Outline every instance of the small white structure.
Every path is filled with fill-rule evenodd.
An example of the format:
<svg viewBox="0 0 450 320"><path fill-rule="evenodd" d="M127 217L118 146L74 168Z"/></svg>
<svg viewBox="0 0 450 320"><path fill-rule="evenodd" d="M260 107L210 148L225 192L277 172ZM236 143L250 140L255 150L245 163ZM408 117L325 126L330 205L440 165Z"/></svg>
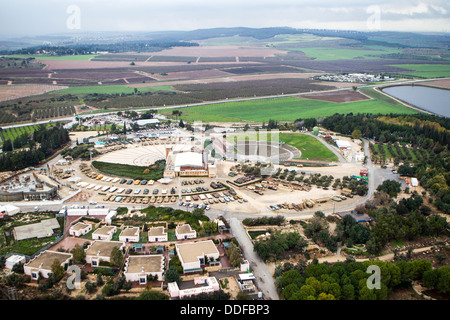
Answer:
<svg viewBox="0 0 450 320"><path fill-rule="evenodd" d="M98 267L101 261L111 262L110 261L112 250L116 247L121 250L125 247L125 243L117 241L95 241L89 245L85 250L86 256L86 262L91 264L94 267Z"/></svg>
<svg viewBox="0 0 450 320"><path fill-rule="evenodd" d="M159 122L159 120L157 119L151 118L153 119L144 119L136 120L136 123L140 126L144 126L148 124L158 124Z"/></svg>
<svg viewBox="0 0 450 320"><path fill-rule="evenodd" d="M364 153L362 152L357 152L359 153L355 153L354 157L356 162L363 162L365 157Z"/></svg>
<svg viewBox="0 0 450 320"><path fill-rule="evenodd" d="M73 236L79 237L88 233L92 230L92 226L93 225L80 222L79 222L69 228L69 234Z"/></svg>
<svg viewBox="0 0 450 320"><path fill-rule="evenodd" d="M101 240L110 241L115 233L117 228L114 226L105 226L96 230L92 233L92 239L95 240Z"/></svg>
<svg viewBox="0 0 450 320"><path fill-rule="evenodd" d="M20 208L16 206L10 204L0 205L0 214L6 215L4 214L6 214L9 216L13 216L18 213L20 213Z"/></svg>
<svg viewBox="0 0 450 320"><path fill-rule="evenodd" d="M5 264L5 268L9 269L11 270L14 266L15 265L20 263L24 264L26 262L26 258L25 256L14 254L16 255L12 255L6 259Z"/></svg>
<svg viewBox="0 0 450 320"><path fill-rule="evenodd" d="M197 237L196 231L192 229L190 225L188 224L183 224L185 225L177 226L175 231L176 235L176 238L179 240L188 239L192 239Z"/></svg>
<svg viewBox="0 0 450 320"><path fill-rule="evenodd" d="M138 281L140 285L145 285L147 282L147 275L156 276L158 281L163 281L164 265L164 255L137 255L135 256L130 256L128 257L124 267L124 274L127 281Z"/></svg>
<svg viewBox="0 0 450 320"><path fill-rule="evenodd" d="M67 216L87 216L88 214L88 209L84 209L70 208L71 209L67 209Z"/></svg>
<svg viewBox="0 0 450 320"><path fill-rule="evenodd" d="M130 227L125 229L120 233L119 237L119 241L126 242L139 242L140 234L140 228L138 227Z"/></svg>
<svg viewBox="0 0 450 320"><path fill-rule="evenodd" d="M163 226L159 226L161 227L156 227L150 228L150 230L148 232L148 241L151 242L159 242L168 241L168 236L166 231L165 233L165 230Z"/></svg>
<svg viewBox="0 0 450 320"><path fill-rule="evenodd" d="M418 182L417 178L413 178L415 177L411 178L411 186L414 187L418 187Z"/></svg>
<svg viewBox="0 0 450 320"><path fill-rule="evenodd" d="M348 141L344 140L335 140L335 142L338 148L342 150L351 150L351 145Z"/></svg>
<svg viewBox="0 0 450 320"><path fill-rule="evenodd" d="M178 298L188 297L196 295L203 293L211 293L220 289L217 279L214 277L194 277L194 285L202 285L202 286L186 289L180 290L176 282L168 283L168 290L171 298L180 297Z"/></svg>
<svg viewBox="0 0 450 320"><path fill-rule="evenodd" d="M117 215L117 211L113 210L111 211L109 211L109 212L105 218L105 222L108 224L111 224L112 222L112 218L116 216Z"/></svg>
<svg viewBox="0 0 450 320"><path fill-rule="evenodd" d="M24 274L31 276L32 280L38 280L41 274L43 278L48 278L50 273L52 273L51 268L55 260L59 262L61 266L69 265L69 263L73 256L73 254L54 251L48 250L44 251L24 265Z"/></svg>
<svg viewBox="0 0 450 320"><path fill-rule="evenodd" d="M88 210L88 215L91 216L107 216L109 212L109 209L105 208L93 208Z"/></svg>
<svg viewBox="0 0 450 320"><path fill-rule="evenodd" d="M250 265L248 261L246 260L244 260L240 265L240 271L242 272L246 272L250 270Z"/></svg>

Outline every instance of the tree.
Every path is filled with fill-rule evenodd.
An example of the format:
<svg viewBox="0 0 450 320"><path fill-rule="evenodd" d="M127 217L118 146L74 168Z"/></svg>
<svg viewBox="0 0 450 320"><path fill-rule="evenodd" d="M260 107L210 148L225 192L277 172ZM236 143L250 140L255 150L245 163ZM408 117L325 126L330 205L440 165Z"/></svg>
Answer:
<svg viewBox="0 0 450 320"><path fill-rule="evenodd" d="M168 282L179 282L181 279L178 273L176 266L172 265L171 265L165 274L165 281Z"/></svg>
<svg viewBox="0 0 450 320"><path fill-rule="evenodd" d="M362 134L362 133L359 129L355 129L352 133L352 138L355 139L360 139Z"/></svg>
<svg viewBox="0 0 450 320"><path fill-rule="evenodd" d="M82 247L78 244L77 243L72 251L73 257L74 262L84 264L85 262L86 255L85 252Z"/></svg>
<svg viewBox="0 0 450 320"><path fill-rule="evenodd" d="M64 276L65 272L64 268L62 267L60 262L56 259L55 259L52 264L51 267L52 274L54 275L55 279L59 280L60 279Z"/></svg>
<svg viewBox="0 0 450 320"><path fill-rule="evenodd" d="M110 263L112 266L119 267L121 264L123 260L123 254L119 247L114 247L111 252L110 259Z"/></svg>
<svg viewBox="0 0 450 320"><path fill-rule="evenodd" d="M229 258L232 267L238 267L242 261L242 252L240 248L233 243L231 243L227 251L227 255Z"/></svg>

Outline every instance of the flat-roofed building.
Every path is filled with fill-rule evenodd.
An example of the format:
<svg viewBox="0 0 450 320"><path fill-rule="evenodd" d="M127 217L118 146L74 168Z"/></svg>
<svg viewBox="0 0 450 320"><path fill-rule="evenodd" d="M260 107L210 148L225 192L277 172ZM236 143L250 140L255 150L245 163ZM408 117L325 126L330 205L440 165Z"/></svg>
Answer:
<svg viewBox="0 0 450 320"><path fill-rule="evenodd" d="M60 228L60 224L56 218L43 220L38 223L31 224L15 227L13 230L14 237L16 241L27 239L36 238L42 238L49 237L53 235L55 230Z"/></svg>
<svg viewBox="0 0 450 320"><path fill-rule="evenodd" d="M164 272L164 255L136 255L134 256L129 256L125 264L124 270L124 274L127 281L138 281L140 285L145 285L147 282L147 277L150 275L157 278L158 281L162 281Z"/></svg>
<svg viewBox="0 0 450 320"><path fill-rule="evenodd" d="M15 254L8 257L5 262L5 268L10 269L12 269L14 266L15 265L20 263L25 264L26 260L26 257L22 255L19 255Z"/></svg>
<svg viewBox="0 0 450 320"><path fill-rule="evenodd" d="M195 230L193 230L189 224L182 224L184 225L177 226L175 232L177 240L190 239L196 238L197 235Z"/></svg>
<svg viewBox="0 0 450 320"><path fill-rule="evenodd" d="M219 283L215 277L194 277L194 284L199 286L183 289L179 289L177 283L175 282L168 283L168 290L171 297L172 298L178 297L181 298L185 297L189 297L204 293L211 293L220 290Z"/></svg>
<svg viewBox="0 0 450 320"><path fill-rule="evenodd" d="M140 228L138 227L130 227L125 229L120 233L119 237L119 241L126 242L139 242L140 234Z"/></svg>
<svg viewBox="0 0 450 320"><path fill-rule="evenodd" d="M56 259L62 267L68 266L73 256L73 254L54 251L47 250L42 252L34 258L24 265L24 273L30 276L34 280L38 280L41 273L43 278L48 278L51 273L52 265Z"/></svg>
<svg viewBox="0 0 450 320"><path fill-rule="evenodd" d="M105 226L95 230L92 234L92 239L95 240L101 240L110 241L112 238L117 229L115 226Z"/></svg>
<svg viewBox="0 0 450 320"><path fill-rule="evenodd" d="M79 222L69 228L69 233L70 235L78 237L84 235L88 233L92 230L92 226L93 225L80 222Z"/></svg>
<svg viewBox="0 0 450 320"><path fill-rule="evenodd" d="M154 227L149 229L148 234L148 241L151 242L159 242L168 241L168 236L166 231L165 233L165 228L162 226L158 227Z"/></svg>
<svg viewBox="0 0 450 320"><path fill-rule="evenodd" d="M117 241L95 241L85 249L86 257L86 262L91 264L94 267L98 267L101 261L110 262L110 258L111 256L112 250L116 247L122 250L125 246L125 243Z"/></svg>
<svg viewBox="0 0 450 320"><path fill-rule="evenodd" d="M204 241L195 242L180 244L176 244L175 247L184 272L186 273L193 272L198 272L202 270L202 266L206 265L207 259L211 265L220 265L220 254L217 248L212 240L206 240Z"/></svg>

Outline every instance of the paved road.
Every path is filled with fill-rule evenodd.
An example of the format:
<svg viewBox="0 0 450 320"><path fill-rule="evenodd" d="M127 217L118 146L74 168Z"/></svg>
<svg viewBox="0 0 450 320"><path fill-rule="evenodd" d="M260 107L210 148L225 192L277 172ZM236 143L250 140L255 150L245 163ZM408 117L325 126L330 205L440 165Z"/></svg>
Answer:
<svg viewBox="0 0 450 320"><path fill-rule="evenodd" d="M232 232L232 234L238 241L245 257L249 261L251 269L256 279L256 283L258 287L263 294L266 299L279 300L279 296L276 289L273 278L270 271L267 266L261 258L254 252L253 248L253 244L248 237L246 233L244 228L241 223L237 218L233 217L229 219Z"/></svg>

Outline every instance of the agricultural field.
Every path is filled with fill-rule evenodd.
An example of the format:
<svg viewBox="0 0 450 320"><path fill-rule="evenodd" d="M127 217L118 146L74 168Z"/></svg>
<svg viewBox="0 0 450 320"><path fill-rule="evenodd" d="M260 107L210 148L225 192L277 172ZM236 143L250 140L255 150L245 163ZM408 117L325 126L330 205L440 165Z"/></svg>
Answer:
<svg viewBox="0 0 450 320"><path fill-rule="evenodd" d="M0 131L0 138L1 142L2 142L6 140L14 141L16 138L25 133L30 134L37 130L40 125L28 125L30 126L26 126L16 127L4 129ZM52 123L48 123L46 124L42 124L42 125L47 127L55 125Z"/></svg>
<svg viewBox="0 0 450 320"><path fill-rule="evenodd" d="M402 74L422 78L431 78L446 77L450 77L450 63L448 64L412 64L392 65L395 67L399 67L405 69L412 70L410 71L402 72Z"/></svg>
<svg viewBox="0 0 450 320"><path fill-rule="evenodd" d="M312 81L311 76L326 72L355 72L384 73L409 77L427 78L450 75L447 52L436 38L432 43L435 48L428 47L429 39L424 36L418 36L413 47L408 46L403 34L383 33L365 40L340 32L316 32L287 34L288 30L281 28L278 35L276 30L244 30L244 34L218 33L211 30L211 39L202 34L197 41L194 37L182 41L190 41L200 44L193 46L180 46L168 48L151 48L138 52L123 52L103 54L54 56L36 55L10 55L0 58L0 92L5 89L8 101L0 102L0 124L15 123L70 114L70 107L87 105L93 110L122 110L132 108L157 107L192 104L230 99L322 91L337 88L351 87L355 84ZM221 105L208 107L199 116L210 121L262 121L270 119L289 121L289 112L296 117L321 116L336 112L348 112L361 111L387 113L396 112L409 113L401 105L369 88L359 88L360 92L371 98L366 100L357 94L352 97L316 97L324 101L295 100L296 104L289 100L277 100L277 104L272 104L267 114L255 112L262 102L253 102L248 105L226 105L225 111L217 110ZM41 85L51 89L33 92L30 87L16 95L13 91L21 89L19 84ZM200 108L183 111L186 119L197 117L194 110L204 110ZM251 112L237 112L242 106L250 108ZM342 102L337 108L333 102Z"/></svg>
<svg viewBox="0 0 450 320"><path fill-rule="evenodd" d="M281 98L251 100L238 102L231 102L205 105L178 109L182 114L181 118L185 120L192 121L197 120L205 122L237 122L242 121L263 122L267 122L272 119L278 121L292 121L303 118L311 118L328 116L338 113L360 113L383 114L396 113L409 114L418 113L415 110L401 106L394 106L386 102L372 99L368 100L341 103L294 97L279 97ZM174 109L168 111L161 111L161 113L170 115Z"/></svg>
<svg viewBox="0 0 450 320"><path fill-rule="evenodd" d="M96 94L131 94L135 93L135 88L124 85L101 85L97 86L89 86L73 87L61 90L54 93L63 94L79 95ZM157 86L153 87L141 87L136 90L143 92L153 91L168 90L173 90L171 86Z"/></svg>
<svg viewBox="0 0 450 320"><path fill-rule="evenodd" d="M314 59L318 61L329 60L337 60L366 59L379 59L385 54L400 53L401 51L393 49L387 48L373 47L375 48L365 47L364 49L348 48L334 48L314 47L312 48L305 48L295 49L303 52L309 57L316 58Z"/></svg>
<svg viewBox="0 0 450 320"><path fill-rule="evenodd" d="M22 59L35 58L36 60L49 61L86 61L91 59L97 57L97 55L69 55L59 56L39 55L9 55L5 57L14 58L18 58Z"/></svg>

